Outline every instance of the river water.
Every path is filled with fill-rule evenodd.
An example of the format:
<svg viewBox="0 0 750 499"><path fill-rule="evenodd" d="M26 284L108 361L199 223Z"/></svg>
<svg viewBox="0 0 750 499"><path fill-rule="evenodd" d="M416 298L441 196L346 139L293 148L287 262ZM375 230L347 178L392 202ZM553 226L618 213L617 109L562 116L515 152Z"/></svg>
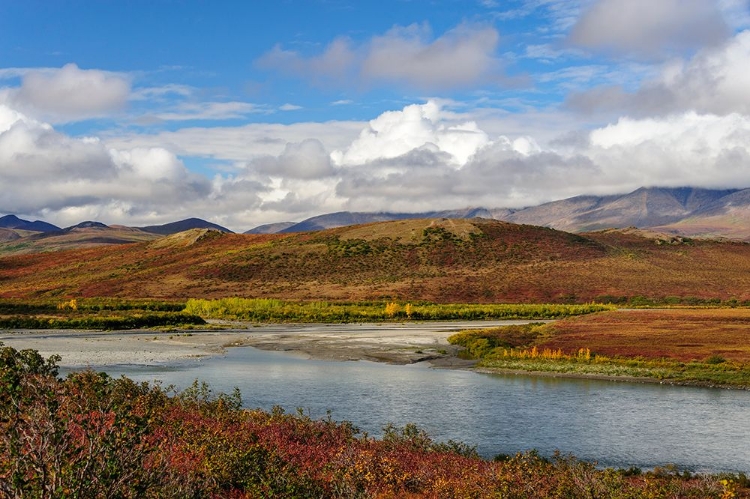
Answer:
<svg viewBox="0 0 750 499"><path fill-rule="evenodd" d="M469 371L434 369L425 364L400 366L360 361L341 362L312 360L286 353L262 351L250 347L230 348L227 355L166 366L111 366L103 369L113 376L125 375L140 382L157 380L183 389L198 378L217 392L229 393L237 386L241 391L245 407L269 409L278 404L290 413L300 408L313 417L324 417L329 410L334 420L347 420L376 437L385 425L415 423L438 441L457 440L474 446L485 457L535 449L547 457L557 450L603 466L652 468L672 464L682 470L750 472L750 392L742 391L519 375L487 375Z"/></svg>

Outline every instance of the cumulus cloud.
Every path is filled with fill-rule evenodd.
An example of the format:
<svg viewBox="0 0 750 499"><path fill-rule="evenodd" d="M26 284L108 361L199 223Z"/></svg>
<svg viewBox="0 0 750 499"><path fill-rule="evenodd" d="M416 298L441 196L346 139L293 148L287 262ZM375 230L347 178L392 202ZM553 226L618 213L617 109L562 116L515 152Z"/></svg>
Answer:
<svg viewBox="0 0 750 499"><path fill-rule="evenodd" d="M596 163L606 166L608 175L628 186L643 185L677 186L686 185L716 188L741 187L750 187L750 117L737 114L723 116L705 115L689 112L658 119L645 119L637 120L622 118L617 123L593 131L590 135L591 146L587 153Z"/></svg>
<svg viewBox="0 0 750 499"><path fill-rule="evenodd" d="M162 149L109 150L100 140L93 138L73 138L56 131L50 126L28 118L21 113L0 105L0 182L4 187L0 196L0 212L30 214L53 211L86 212L85 208L99 210L115 202L121 209L125 206L130 215L172 209L187 199L206 197L210 194L210 181L189 172L174 155Z"/></svg>
<svg viewBox="0 0 750 499"><path fill-rule="evenodd" d="M377 159L359 167L342 170L336 194L345 199L348 209L420 211L450 207L480 206L491 207L521 207L582 194L609 194L622 193L644 186L681 186L688 185L715 188L750 186L750 118L737 114L722 116L686 113L659 119L622 119L615 123L592 131L585 140L570 141L560 149L542 148L531 138L500 136L481 147L459 168L455 168L454 158L436 149L417 148L397 157Z"/></svg>
<svg viewBox="0 0 750 499"><path fill-rule="evenodd" d="M720 46L703 50L687 61L674 60L664 66L659 77L645 81L635 92L628 92L620 86L599 87L569 96L567 104L573 109L586 112L602 110L621 111L638 116L673 113L693 110L701 113L728 114L735 112L750 114L750 95L747 91L750 86L750 74L747 70L750 65L750 31L742 31Z"/></svg>
<svg viewBox="0 0 750 499"><path fill-rule="evenodd" d="M187 170L177 149L163 145L72 138L11 108L0 106L0 181L4 187L0 197L0 213L32 214L55 223L99 219L107 223L145 225L198 216L240 231L273 221L293 221L323 213L342 210L414 212L475 206L494 207L520 207L582 194L615 194L646 186L750 187L750 116L737 113L723 115L689 112L654 118L624 118L589 132L580 131L555 142L542 143L521 133L490 135L476 122L451 112L448 103L429 101L382 114L368 123L348 124L346 138L327 141L300 136L331 133L330 127L289 128L281 126L256 130L239 127L246 137L265 138L270 147L264 155L244 153L243 159L210 179Z"/></svg>
<svg viewBox="0 0 750 499"><path fill-rule="evenodd" d="M419 148L434 146L440 151L447 153L455 165L461 165L480 147L489 141L487 136L473 121L452 123L445 119L445 114L438 103L429 100L426 104L406 106L403 110L386 112L370 122L362 131L359 136L347 149L333 152L332 156L338 165L352 165L361 164L378 159L394 158Z"/></svg>
<svg viewBox="0 0 750 499"><path fill-rule="evenodd" d="M327 85L349 83L354 79L363 85L396 84L421 90L445 90L475 85L498 84L503 80L502 65L496 54L499 38L498 31L487 25L463 24L435 38L428 24L414 24L409 26L397 26L359 46L346 38L338 38L332 42L318 55L308 56L277 46L256 61L258 66Z"/></svg>
<svg viewBox="0 0 750 499"><path fill-rule="evenodd" d="M278 157L268 156L257 159L250 164L250 168L269 176L273 177L303 179L316 179L333 175L335 171L329 154L319 140L313 139L307 139L299 143L288 143L282 153Z"/></svg>
<svg viewBox="0 0 750 499"><path fill-rule="evenodd" d="M106 115L124 108L130 95L131 85L129 78L121 74L97 70L83 70L74 64L68 64L59 69L44 69L23 71L21 87L3 90L4 98L6 104L44 120L59 122L73 121Z"/></svg>
<svg viewBox="0 0 750 499"><path fill-rule="evenodd" d="M572 44L598 52L654 59L721 43L728 37L730 32L717 2L702 0L597 0L578 20L571 30L568 41Z"/></svg>

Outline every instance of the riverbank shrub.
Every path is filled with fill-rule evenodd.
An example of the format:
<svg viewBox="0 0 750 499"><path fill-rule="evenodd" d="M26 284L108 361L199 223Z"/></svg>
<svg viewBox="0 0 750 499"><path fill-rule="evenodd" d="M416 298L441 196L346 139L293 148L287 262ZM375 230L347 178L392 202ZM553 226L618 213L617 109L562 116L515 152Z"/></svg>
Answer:
<svg viewBox="0 0 750 499"><path fill-rule="evenodd" d="M586 346L566 352L559 348L548 348L543 344L554 335L554 329L547 324L531 324L465 330L448 337L448 343L462 347L458 356L478 360L477 367L484 369L566 374L571 375L653 379L678 384L750 388L750 365L729 361L723 357L716 355L704 359L687 362L665 357L655 358L599 355Z"/></svg>
<svg viewBox="0 0 750 499"><path fill-rule="evenodd" d="M240 498L273 497L365 498L386 497L560 498L579 497L647 498L680 497L721 498L744 492L733 475L632 474L614 469L597 469L596 465L558 454L547 459L534 452L521 453L498 462L478 458L471 447L453 443L434 443L427 434L412 425L385 428L383 440L361 434L351 423L312 419L302 413L288 414L279 408L269 411L243 409L240 394L213 394L206 385L197 383L183 393L90 371L69 374L64 380L57 377L56 358L44 359L32 350L20 351L0 345L0 497Z"/></svg>
<svg viewBox="0 0 750 499"><path fill-rule="evenodd" d="M22 316L0 317L0 329L79 329L112 330L135 329L157 327L181 327L207 324L200 316L182 313L150 313L148 314L133 314L114 316L89 315L60 317L51 316Z"/></svg>
<svg viewBox="0 0 750 499"><path fill-rule="evenodd" d="M380 302L347 303L314 301L308 302L294 302L275 299L250 299L236 297L213 300L197 299L188 299L184 311L204 318L238 320L254 322L350 322L422 320L480 320L523 319L554 319L615 309L612 305L593 304L577 305L542 304L447 304Z"/></svg>
<svg viewBox="0 0 750 499"><path fill-rule="evenodd" d="M90 329L103 330L149 328L154 327L178 327L204 325L206 321L195 315L183 313L184 302L178 302L151 300L130 300L111 298L73 298L60 301L42 300L31 300L27 301L6 299L0 300L0 329Z"/></svg>

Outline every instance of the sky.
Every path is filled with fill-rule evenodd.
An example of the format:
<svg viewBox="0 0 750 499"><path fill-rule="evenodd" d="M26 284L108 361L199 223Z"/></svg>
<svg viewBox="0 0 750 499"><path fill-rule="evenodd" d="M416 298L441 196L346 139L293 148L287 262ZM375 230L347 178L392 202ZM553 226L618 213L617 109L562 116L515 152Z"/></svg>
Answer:
<svg viewBox="0 0 750 499"><path fill-rule="evenodd" d="M240 232L267 223L294 221L336 211L417 212L473 207L518 208L580 195L622 194L643 187L750 188L750 0L244 0L0 0L0 213L67 226L86 220L133 226L161 224L196 216Z"/></svg>

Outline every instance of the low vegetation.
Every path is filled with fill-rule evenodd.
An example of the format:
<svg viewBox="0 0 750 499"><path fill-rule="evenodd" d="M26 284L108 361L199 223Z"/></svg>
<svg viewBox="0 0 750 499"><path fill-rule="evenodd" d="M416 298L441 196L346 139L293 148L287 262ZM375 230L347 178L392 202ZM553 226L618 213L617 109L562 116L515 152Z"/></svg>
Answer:
<svg viewBox="0 0 750 499"><path fill-rule="evenodd" d="M550 324L536 324L464 331L448 338L449 342L464 347L462 355L479 360L479 367L487 369L557 373L569 375L619 377L651 379L672 383L745 388L750 388L750 345L747 341L747 328L750 323L750 309L670 309L666 310L622 310L566 319Z"/></svg>
<svg viewBox="0 0 750 499"><path fill-rule="evenodd" d="M187 327L206 324L200 316L183 313L184 303L147 300L121 300L108 298L92 299L74 299L60 301L48 300L0 300L0 328L7 329L99 329L103 330L149 328L154 327Z"/></svg>
<svg viewBox="0 0 750 499"><path fill-rule="evenodd" d="M651 471L603 469L561 454L546 460L533 451L490 461L479 458L471 447L456 442L436 443L415 426L387 427L381 440L360 433L350 423L311 419L303 414L243 409L240 393L214 395L208 387L196 383L181 394L156 386L85 370L59 379L55 358L43 359L37 352L0 346L0 497L240 498L271 497L365 498L372 497L448 497L559 498L584 497L637 498L720 498L747 497L747 478L743 475L692 475L665 468Z"/></svg>
<svg viewBox="0 0 750 499"><path fill-rule="evenodd" d="M188 299L184 312L205 318L238 320L258 322L320 322L324 323L345 322L363 322L397 320L477 320L500 319L556 319L607 310L614 310L615 306L596 304L574 305L548 304L446 304L383 302L342 303L314 301L310 302L296 302L273 299L248 299L235 297L215 300Z"/></svg>
<svg viewBox="0 0 750 499"><path fill-rule="evenodd" d="M628 306L662 304L747 304L750 298L750 243L686 240L673 244L660 244L653 239L621 230L577 235L545 228L486 220L429 220L399 221L333 229L312 233L265 235L224 234L216 231L188 231L155 241L93 248L0 257L0 297L30 299L44 298L60 300L85 297L153 298L183 301L191 297L212 299L236 296L303 301L381 301L451 303L613 303Z"/></svg>

